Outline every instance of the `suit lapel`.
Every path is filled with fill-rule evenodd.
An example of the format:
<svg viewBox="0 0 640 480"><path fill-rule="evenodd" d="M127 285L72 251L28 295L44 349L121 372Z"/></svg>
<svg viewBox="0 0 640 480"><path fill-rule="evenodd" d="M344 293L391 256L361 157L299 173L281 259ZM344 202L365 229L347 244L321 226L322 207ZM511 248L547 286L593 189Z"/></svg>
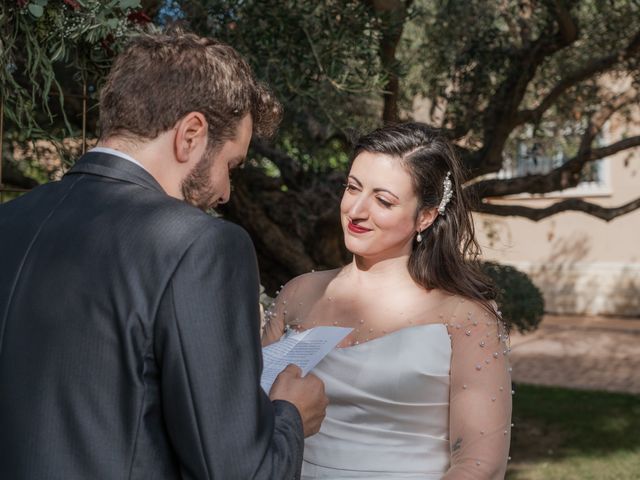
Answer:
<svg viewBox="0 0 640 480"><path fill-rule="evenodd" d="M149 188L155 190L165 193L163 189L157 181L146 170L130 161L117 156L102 152L88 152L79 159L73 167L66 175L85 174L97 175L123 181L137 184L145 188Z"/></svg>

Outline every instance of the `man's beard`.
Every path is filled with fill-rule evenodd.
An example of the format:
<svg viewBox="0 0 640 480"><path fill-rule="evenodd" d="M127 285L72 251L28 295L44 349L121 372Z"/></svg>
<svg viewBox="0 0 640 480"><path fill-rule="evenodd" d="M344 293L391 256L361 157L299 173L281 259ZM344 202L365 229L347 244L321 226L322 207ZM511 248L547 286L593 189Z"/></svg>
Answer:
<svg viewBox="0 0 640 480"><path fill-rule="evenodd" d="M183 181L181 187L182 193L185 201L190 204L204 211L208 210L215 207L217 202L216 195L210 174L212 164L214 157L213 152L206 151L196 165Z"/></svg>

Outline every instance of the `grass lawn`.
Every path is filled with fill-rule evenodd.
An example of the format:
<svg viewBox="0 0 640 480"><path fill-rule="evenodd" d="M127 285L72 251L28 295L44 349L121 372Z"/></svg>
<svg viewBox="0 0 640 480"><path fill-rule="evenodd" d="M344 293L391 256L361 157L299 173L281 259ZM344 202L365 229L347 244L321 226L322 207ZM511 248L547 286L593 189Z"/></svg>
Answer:
<svg viewBox="0 0 640 480"><path fill-rule="evenodd" d="M511 454L512 458L507 475L508 480L640 480L640 396L524 385L517 385L515 389Z"/></svg>

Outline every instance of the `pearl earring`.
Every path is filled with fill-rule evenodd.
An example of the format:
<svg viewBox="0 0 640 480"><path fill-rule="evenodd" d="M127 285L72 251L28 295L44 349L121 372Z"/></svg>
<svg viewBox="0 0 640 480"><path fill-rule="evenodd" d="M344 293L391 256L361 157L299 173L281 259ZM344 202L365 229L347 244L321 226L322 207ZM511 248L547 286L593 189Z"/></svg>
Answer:
<svg viewBox="0 0 640 480"><path fill-rule="evenodd" d="M416 240L419 244L421 242L423 238L422 237L421 232L418 232L417 237L416 235Z"/></svg>

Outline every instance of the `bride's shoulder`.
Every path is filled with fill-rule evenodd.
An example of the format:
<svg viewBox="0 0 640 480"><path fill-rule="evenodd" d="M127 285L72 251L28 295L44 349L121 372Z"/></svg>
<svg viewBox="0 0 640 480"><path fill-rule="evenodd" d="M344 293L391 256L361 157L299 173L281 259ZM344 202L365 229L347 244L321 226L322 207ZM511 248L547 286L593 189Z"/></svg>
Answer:
<svg viewBox="0 0 640 480"><path fill-rule="evenodd" d="M496 309L495 302L483 302L477 299L472 298L438 289L433 289L423 296L423 302L424 308L433 314L436 310L443 322L459 319L484 316L493 313Z"/></svg>
<svg viewBox="0 0 640 480"><path fill-rule="evenodd" d="M508 333L508 329L502 319L501 314L495 301L491 300L483 300L471 298L459 295L453 295L449 304L448 315L445 315L445 322L454 337L459 336L463 332L466 337L473 338L478 335L484 336L485 335L492 336L497 333L499 338Z"/></svg>
<svg viewBox="0 0 640 480"><path fill-rule="evenodd" d="M294 291L304 291L313 290L326 287L339 273L341 269L331 269L333 270L312 271L293 278L282 287L281 293L291 293Z"/></svg>
<svg viewBox="0 0 640 480"><path fill-rule="evenodd" d="M339 273L341 269L335 269L331 270L314 271L303 274L293 278L282 287L278 294L277 301L283 301L288 302L296 299L297 304L313 302L317 298L321 297L323 293L331 282Z"/></svg>

